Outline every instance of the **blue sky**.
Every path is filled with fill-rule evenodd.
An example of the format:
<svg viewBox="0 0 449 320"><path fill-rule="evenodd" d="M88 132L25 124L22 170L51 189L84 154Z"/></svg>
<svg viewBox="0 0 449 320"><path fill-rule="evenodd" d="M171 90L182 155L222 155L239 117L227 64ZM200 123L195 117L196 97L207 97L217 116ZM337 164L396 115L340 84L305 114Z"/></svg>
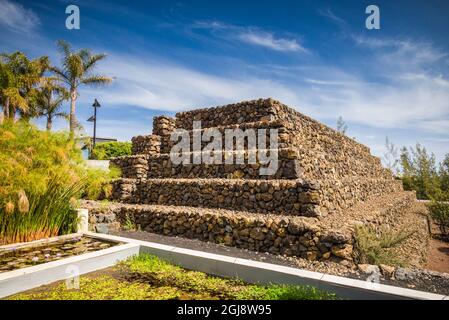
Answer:
<svg viewBox="0 0 449 320"><path fill-rule="evenodd" d="M382 157L386 135L398 146L408 146L420 142L441 159L449 150L449 1L420 1L206 1L28 1L0 0L0 51L10 52L20 50L32 57L48 55L56 65L59 61L55 41L63 38L78 48L88 47L97 52L105 52L109 57L97 68L99 72L115 77L114 84L103 88L81 88L77 114L87 133L92 133L91 124L85 121L91 114L93 98L98 98L103 107L99 111L98 135L127 141L134 135L151 133L152 116L162 114L174 115L177 111L218 105L263 97L273 97L334 128L338 117L342 116L349 126L348 135L371 147L372 153ZM65 29L65 7L70 4L78 5L81 12L81 30ZM365 29L365 8L371 4L379 5L381 15L381 30ZM67 122L58 121L55 128L67 128Z"/></svg>

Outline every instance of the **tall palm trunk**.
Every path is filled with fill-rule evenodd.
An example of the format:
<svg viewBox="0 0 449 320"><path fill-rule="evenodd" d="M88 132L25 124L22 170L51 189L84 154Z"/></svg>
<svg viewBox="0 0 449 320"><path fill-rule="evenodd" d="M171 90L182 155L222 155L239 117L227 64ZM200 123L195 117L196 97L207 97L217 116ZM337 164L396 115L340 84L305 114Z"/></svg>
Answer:
<svg viewBox="0 0 449 320"><path fill-rule="evenodd" d="M13 105L11 108L10 116L14 123L16 120L16 112L17 110L15 106Z"/></svg>
<svg viewBox="0 0 449 320"><path fill-rule="evenodd" d="M10 115L9 116L10 101L9 97L6 97L4 107L4 113L5 119L9 119Z"/></svg>
<svg viewBox="0 0 449 320"><path fill-rule="evenodd" d="M76 105L77 93L76 89L72 88L71 87L70 94L71 99L70 116L70 133L73 134L77 125L76 114Z"/></svg>
<svg viewBox="0 0 449 320"><path fill-rule="evenodd" d="M47 120L46 127L47 131L51 131L52 127L52 117L51 115L47 115Z"/></svg>

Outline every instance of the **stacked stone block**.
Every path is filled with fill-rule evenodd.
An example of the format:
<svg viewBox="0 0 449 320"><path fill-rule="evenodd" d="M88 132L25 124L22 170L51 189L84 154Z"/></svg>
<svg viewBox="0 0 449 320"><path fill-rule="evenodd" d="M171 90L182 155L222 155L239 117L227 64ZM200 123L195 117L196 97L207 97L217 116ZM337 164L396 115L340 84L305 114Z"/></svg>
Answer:
<svg viewBox="0 0 449 320"><path fill-rule="evenodd" d="M179 113L173 118L163 116L154 118L152 135L133 138L133 156L114 159L113 163L121 167L124 178L134 179L136 190L144 189L140 179L203 179L294 180L298 179L320 186L314 210L318 215L331 214L348 208L358 201L364 201L374 196L380 196L401 190L401 183L396 181L390 171L381 166L380 159L371 155L369 148L275 100L269 99L262 99L206 109L201 109ZM265 129L268 136L271 128L278 130L279 143L277 151L279 162L276 174L266 176L258 174L261 164L201 164L176 165L172 163L169 152L177 141L172 141L169 136L178 129L187 130L193 142L193 124L196 120L201 121L201 134L213 128L224 136L227 129ZM178 181L186 195L183 201L187 203L196 201L188 196L195 193L190 183ZM297 211L290 210L288 214L299 215L310 215L310 210L305 210L301 202L291 202ZM146 200L145 190L136 195L135 201L156 203L151 194ZM270 199L271 195L266 193L262 199ZM210 141L202 141L203 148ZM115 183L116 188L120 188L121 183ZM257 182L249 182L251 188ZM215 207L221 207L217 204L209 203ZM246 154L254 151L245 149ZM223 137L222 146L226 145Z"/></svg>
<svg viewBox="0 0 449 320"><path fill-rule="evenodd" d="M122 168L123 178L113 182L113 200L129 204L122 207L122 214L133 214L138 223L147 231L173 235L179 235L257 250L296 255L312 259L326 259L332 256L341 259L350 259L353 238L346 228L339 231L325 229L326 216L337 215L344 217L345 210L358 203L390 194L402 192L402 184L394 178L390 171L382 167L380 159L371 155L369 148L273 99L260 99L219 107L180 112L173 118L163 116L154 118L152 135L133 138L133 155L114 159L112 163ZM204 133L212 129L224 134L228 129L265 129L268 135L271 128L278 131L278 149L263 150L278 155L278 169L273 175L263 176L258 170L264 165L259 161L255 164L200 164L176 165L171 161L170 151L176 142L171 140L171 135L178 129L186 130L192 138L199 130ZM316 226L299 232L292 221L307 221L307 226ZM201 121L202 129L195 129L193 125L196 120ZM254 151L245 146L244 154L246 158ZM405 202L409 202L412 196L407 195ZM203 148L209 141L202 141Z"/></svg>

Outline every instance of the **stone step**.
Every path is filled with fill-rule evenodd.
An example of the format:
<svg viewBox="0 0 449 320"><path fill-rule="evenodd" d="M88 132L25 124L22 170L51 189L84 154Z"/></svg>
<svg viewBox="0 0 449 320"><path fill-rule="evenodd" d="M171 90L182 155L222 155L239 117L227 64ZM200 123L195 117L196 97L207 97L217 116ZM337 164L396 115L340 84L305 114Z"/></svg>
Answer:
<svg viewBox="0 0 449 320"><path fill-rule="evenodd" d="M338 213L344 212L352 206L360 202L368 201L373 198L381 197L392 193L396 193L402 191L402 181L393 179L383 179L356 177L347 177L347 178L332 180L316 180L316 182L319 186L320 212L323 215L331 215Z"/></svg>
<svg viewBox="0 0 449 320"><path fill-rule="evenodd" d="M342 252L346 249L346 258L351 260L352 236L349 230L344 229L340 230L323 229L322 224L317 218L260 214L244 211L220 209L213 209L183 206L147 205L136 205L111 203L105 208L104 204L92 201L84 201L81 207L89 209L89 220L93 230L109 232L131 220L136 227L143 231L171 236L175 236L223 244L256 251L302 257L311 260L321 260L334 259L338 261L342 259ZM336 252L339 256L333 255L332 252Z"/></svg>
<svg viewBox="0 0 449 320"><path fill-rule="evenodd" d="M119 157L111 160L112 164L121 168L123 178L220 178L269 179L297 179L301 177L301 171L297 159L298 154L295 150L286 148L277 150L247 150L242 152L236 151L224 153L220 153L220 151L208 152L187 152L183 154L189 159L189 164L174 164L168 154L154 155L139 155ZM226 164L226 158L235 160L230 164ZM212 164L211 154L218 161ZM237 164L237 160L241 157L243 164ZM194 164L194 160L201 163Z"/></svg>
<svg viewBox="0 0 449 320"><path fill-rule="evenodd" d="M157 135L144 135L142 136L136 136L132 138L132 154L135 155L139 155L146 154L144 155L156 154L160 154L161 150L160 151L161 145L161 136Z"/></svg>
<svg viewBox="0 0 449 320"><path fill-rule="evenodd" d="M222 125L240 124L250 122L255 122L263 120L269 120L273 119L272 103L270 99L260 99L258 100L248 101L211 108L206 108L177 113L175 123L177 128L189 130L193 128L193 121L201 120L203 129L204 128L216 127Z"/></svg>
<svg viewBox="0 0 449 320"><path fill-rule="evenodd" d="M285 128L285 122L281 119L276 119L274 120L268 120L226 125L222 124L212 127L205 127L180 131L178 130L178 134L183 132L190 141L190 150L194 151L194 147L198 149L198 146L194 146L194 141L198 141L198 145L200 145L202 149L213 141L217 141L212 136L219 134L222 147L225 150L226 142L226 132L231 132L231 129L236 134L243 134L241 140L245 149L248 149L248 136L251 135L255 138L257 144L260 130L265 130L265 144L259 147L263 149L270 147L270 135L275 133L271 133L269 129L276 129L278 136L277 142L279 148L286 148L290 146L289 141L290 139ZM177 141L171 141L170 134L161 136L161 153L170 153L171 148L182 138L179 137ZM237 149L236 144L236 140L234 143L234 149Z"/></svg>
<svg viewBox="0 0 449 320"><path fill-rule="evenodd" d="M136 204L110 203L106 204L94 201L83 201L80 207L89 209L89 221L94 230L98 232L109 229L115 229L131 220L136 227L143 231L159 234L202 240L256 251L303 257L310 260L332 260L337 261L353 259L354 232L355 226L368 225L377 229L388 228L395 230L401 230L405 221L413 220L416 213L410 210L416 199L413 192L398 192L371 199L365 203L361 202L352 208L334 216L330 216L325 219L310 217L301 217L289 215L281 216L273 214L263 214L240 210L231 210L216 208L206 208L191 206L146 205Z"/></svg>
<svg viewBox="0 0 449 320"><path fill-rule="evenodd" d="M332 159L328 153L316 150L303 148L282 148L277 151L277 170L262 174L261 168L266 168L270 162L266 160L263 165L258 161L254 164L248 164L248 155L254 156L258 159L258 154L267 155L277 150L252 150L241 152L235 151L230 153L236 160L237 155L243 155L245 160L243 164L225 164L224 152L219 158L222 163L210 164L193 164L194 155L198 159L204 155L210 155L208 152L197 153L189 152L185 153L190 160L190 164L185 164L174 165L170 159L169 154L159 154L124 156L112 159L111 163L119 167L124 178L233 178L256 179L296 179L300 178L310 180L336 180L351 177L358 177L388 179L393 179L390 170L378 165L375 161L367 163L358 159L335 155ZM272 168L275 164L273 161Z"/></svg>
<svg viewBox="0 0 449 320"><path fill-rule="evenodd" d="M224 132L228 129L279 129L279 148L297 148L300 154L300 166L304 169L302 178L311 179L337 179L352 176L376 177L385 178L392 177L392 173L382 167L380 159L371 155L369 148L346 136L324 125L273 99L260 99L230 105L178 113L176 118L156 117L154 126L156 134L161 134L160 149L161 154L169 153L175 142L170 141L170 132L176 128L188 130L191 150L193 150L193 136L199 132L204 133L213 129L221 133L221 142L223 149L225 145ZM202 130L193 130L193 120L202 120ZM209 143L211 139L200 142L202 148Z"/></svg>
<svg viewBox="0 0 449 320"><path fill-rule="evenodd" d="M239 209L261 213L270 213L309 216L324 216L344 211L356 203L366 201L373 197L379 197L392 193L402 191L402 183L398 180L376 179L368 179L356 177L344 178L346 179L309 181L298 179L294 180L218 179L220 178L202 179L195 178L191 179L119 179L113 182L113 199L119 201L130 203L181 205L216 208Z"/></svg>
<svg viewBox="0 0 449 320"><path fill-rule="evenodd" d="M350 177L359 177L385 179L393 179L391 171L385 168L383 168L378 157L371 156L364 159L360 159L356 157L349 157L344 154L331 154L327 152L306 147L307 146L301 146L296 148L297 154L298 164L301 169L301 178L312 180L333 180L342 179Z"/></svg>
<svg viewBox="0 0 449 320"><path fill-rule="evenodd" d="M285 215L318 216L320 213L318 208L319 198L317 186L311 183L300 180L256 180L234 179L149 179L145 180L131 179L118 179L113 182L113 200L127 203L156 204L216 208L237 209L261 213L269 213Z"/></svg>

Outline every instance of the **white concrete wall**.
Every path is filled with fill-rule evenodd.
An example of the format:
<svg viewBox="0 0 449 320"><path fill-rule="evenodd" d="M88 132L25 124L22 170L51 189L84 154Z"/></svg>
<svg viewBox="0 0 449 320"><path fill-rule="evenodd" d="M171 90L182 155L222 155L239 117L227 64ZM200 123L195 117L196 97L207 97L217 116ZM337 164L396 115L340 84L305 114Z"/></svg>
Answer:
<svg viewBox="0 0 449 320"><path fill-rule="evenodd" d="M108 171L109 171L109 160L86 160L86 165L89 167L98 169L102 169Z"/></svg>

